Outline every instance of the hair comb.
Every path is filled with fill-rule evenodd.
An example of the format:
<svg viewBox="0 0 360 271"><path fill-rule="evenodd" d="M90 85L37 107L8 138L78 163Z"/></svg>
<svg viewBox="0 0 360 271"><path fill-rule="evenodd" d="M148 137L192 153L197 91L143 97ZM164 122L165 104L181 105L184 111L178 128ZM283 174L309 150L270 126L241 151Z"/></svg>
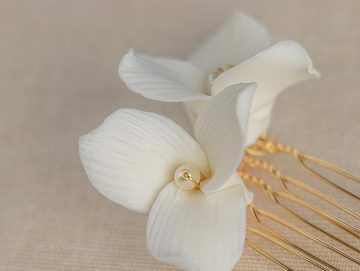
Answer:
<svg viewBox="0 0 360 271"><path fill-rule="evenodd" d="M271 211L259 208L252 203L248 206L249 218L253 221L252 225L248 226L246 244L257 252L285 270L295 270L251 240L251 236L256 235L289 252L321 270L328 271L345 270L330 264L327 260L323 259L308 251L291 241L282 234L268 226L263 220L267 219L278 224L303 238L312 242L322 248L330 251L347 262L341 264L347 268L355 268L360 265L359 248L360 229L356 225L360 219L360 215L357 211L326 195L315 186L285 175L263 157L275 154L283 154L293 159L301 170L312 180L324 184L337 193L350 198L358 204L359 196L355 193L359 191L360 179L347 171L311 155L301 153L297 149L273 140L263 133L255 143L247 148L245 156L239 168L239 174L249 186L256 186L261 189L281 212L291 216L298 221L306 224L313 230L306 230L300 226L276 215ZM351 236L355 242L351 243L343 238L337 236L316 224L299 212L294 211L281 201L285 199L310 212L316 220L324 220L340 229L343 233ZM352 183L355 191L350 191L329 178L322 172L310 166L310 164L337 175ZM348 217L347 221L332 214L324 208L324 204L335 208L344 215ZM316 199L316 203L310 202L303 198L304 193L310 194ZM266 177L259 176L260 172L267 173ZM279 189L272 185L273 181L277 182ZM320 238L320 234L328 238ZM339 248L340 245L348 249ZM319 201L323 207L318 206ZM296 187L296 191L290 187Z"/></svg>
<svg viewBox="0 0 360 271"><path fill-rule="evenodd" d="M149 214L147 226L147 249L153 257L189 271L231 271L240 258L245 241L253 249L285 270L308 270L311 266L326 271L355 269L359 267L359 212L353 208L358 206L359 194L354 188L360 184L360 179L344 170L312 156L301 153L296 149L270 139L264 132L268 130L272 109L279 94L290 86L311 78L319 78L321 74L315 67L307 51L296 41L284 40L272 44L267 30L253 18L240 12L235 12L228 22L195 51L185 59L170 58L146 55L130 50L124 55L119 66L119 75L129 89L147 98L164 102L181 102L192 123L193 131L191 135L169 119L156 114L130 109L121 109L113 113L96 129L80 139L80 156L91 182L99 192L109 199L131 210ZM285 170L276 165L276 156L294 160ZM299 266L297 261L288 264L285 255L294 255L302 260ZM327 177L329 173L346 179L347 183ZM263 249L263 242L269 242L274 249ZM254 200L245 183L257 194ZM304 177L294 173L300 170ZM297 164L297 169L290 169Z"/></svg>

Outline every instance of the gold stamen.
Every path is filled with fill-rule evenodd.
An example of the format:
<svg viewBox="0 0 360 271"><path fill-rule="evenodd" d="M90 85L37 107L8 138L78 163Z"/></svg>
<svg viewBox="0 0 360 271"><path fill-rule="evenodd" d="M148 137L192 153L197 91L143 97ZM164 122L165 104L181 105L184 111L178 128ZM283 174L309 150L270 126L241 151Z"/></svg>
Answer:
<svg viewBox="0 0 360 271"><path fill-rule="evenodd" d="M195 186L196 189L199 189L200 187L201 180L200 182L196 182L189 173L190 172L185 171L183 174L183 177L188 180L192 182Z"/></svg>

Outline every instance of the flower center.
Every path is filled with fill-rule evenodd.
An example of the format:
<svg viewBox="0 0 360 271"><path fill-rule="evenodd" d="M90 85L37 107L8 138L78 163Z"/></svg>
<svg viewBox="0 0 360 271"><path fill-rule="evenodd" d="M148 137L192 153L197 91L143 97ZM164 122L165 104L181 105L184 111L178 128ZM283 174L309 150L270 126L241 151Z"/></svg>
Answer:
<svg viewBox="0 0 360 271"><path fill-rule="evenodd" d="M224 72L229 69L235 66L236 65L229 64L223 67L217 67L212 71L214 72L210 72L208 76L207 89L208 94L211 94L211 87L215 79L219 76Z"/></svg>
<svg viewBox="0 0 360 271"><path fill-rule="evenodd" d="M212 80L214 80L225 71L229 69L234 67L236 65L230 64L227 65L223 67L219 67L215 68L213 72L210 75Z"/></svg>
<svg viewBox="0 0 360 271"><path fill-rule="evenodd" d="M201 173L199 169L195 165L191 164L184 164L177 168L177 169L174 174L174 180L176 185L180 188L184 190L200 189L201 176Z"/></svg>

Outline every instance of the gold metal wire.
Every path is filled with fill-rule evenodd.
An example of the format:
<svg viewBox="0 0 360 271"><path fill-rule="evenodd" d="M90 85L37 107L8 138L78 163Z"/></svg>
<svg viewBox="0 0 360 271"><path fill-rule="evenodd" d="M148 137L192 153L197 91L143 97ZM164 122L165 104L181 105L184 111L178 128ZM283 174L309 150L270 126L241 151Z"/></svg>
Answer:
<svg viewBox="0 0 360 271"><path fill-rule="evenodd" d="M338 185L329 179L325 177L314 169L309 167L305 162L310 162L332 172L342 176L355 183L360 184L360 178L343 169L323 160L313 156L306 154L301 153L295 148L281 143L276 141L269 138L267 134L262 134L259 138L255 144L247 149L248 152L259 155L269 154L276 153L283 153L288 155L293 158L298 162L302 169L316 178L320 181L330 186L339 190L356 199L360 200L360 197Z"/></svg>
<svg viewBox="0 0 360 271"><path fill-rule="evenodd" d="M295 157L304 170L306 171L315 177L319 180L349 195L356 199L360 200L360 197L338 185L333 182L305 164L305 161L309 161L329 170L334 172L347 178L350 180L360 184L360 179L348 172L327 162L323 161L312 156L302 154Z"/></svg>
<svg viewBox="0 0 360 271"><path fill-rule="evenodd" d="M256 251L256 252L265 257L277 265L282 269L288 271L295 271L280 261L275 257L271 254L265 251L262 247L248 240L248 236L245 241L246 244ZM250 229L252 228L247 228Z"/></svg>
<svg viewBox="0 0 360 271"><path fill-rule="evenodd" d="M299 227L290 223L289 222L274 215L264 210L255 208L255 206L251 204L248 208L249 208L251 213L255 219L256 223L260 225L264 229L272 234L277 235L280 239L287 240L279 234L274 231L269 227L261 221L260 217L262 216L272 220L273 221L288 228L297 233L323 246L324 247L329 249L338 254L355 263L360 264L360 260L338 249L332 245L325 241L317 237L312 234L307 232Z"/></svg>
<svg viewBox="0 0 360 271"><path fill-rule="evenodd" d="M195 180L194 179L189 173L190 172L185 171L183 174L183 177L189 181L192 182L195 188L195 189L199 189L200 187L200 182L198 182Z"/></svg>
<svg viewBox="0 0 360 271"><path fill-rule="evenodd" d="M239 168L239 174L245 182L256 185L262 189L276 204L280 208L315 229L323 233L334 240L346 246L356 253L360 254L360 250L347 242L335 236L324 229L319 227L301 215L292 210L280 201L282 197L312 212L318 217L322 218L350 234L356 239L360 239L360 229L323 210L301 198L301 196L289 189L289 185L295 186L304 192L310 193L317 199L327 203L337 208L347 214L356 220L360 220L360 214L329 197L325 195L318 190L296 179L288 177L282 175L282 173L268 162L259 158L267 154L280 153L286 154L295 159L303 170L318 180L351 197L358 200L360 199L357 195L341 187L319 173L305 164L310 162L352 181L356 184L360 184L360 179L352 174L344 170L329 163L312 156L300 153L294 148L269 139L267 135L262 135L255 144L247 148L245 156ZM322 239L287 221L267 211L256 208L253 204L249 204L248 210L251 215L260 229L248 227L247 232L251 234L255 234L292 253L309 263L325 271L336 271L340 270L333 266L295 244L263 223L261 217L267 218L293 231L334 252L355 264L360 265L360 259L349 254ZM250 241L247 236L247 244L257 252L264 256L284 270L292 270L292 269L256 244ZM276 190L266 181L262 178L249 174L251 168L263 171L270 174L271 178L280 183L281 189Z"/></svg>
<svg viewBox="0 0 360 271"><path fill-rule="evenodd" d="M311 253L306 253L297 247L292 244L285 241L272 234L268 234L258 229L250 227L248 227L247 230L247 235L254 234L255 234L286 250L295 255L315 266L324 271L340 271L340 270L326 263L320 259L315 256L310 254Z"/></svg>
<svg viewBox="0 0 360 271"><path fill-rule="evenodd" d="M356 213L349 210L343 206L339 203L329 198L317 190L298 181L294 179L287 178L282 176L281 172L268 163L268 162L251 157L248 156L244 158L244 162L251 166L251 167L264 170L272 175L275 180L279 181L282 186L284 191L275 192L274 197L282 197L291 200L324 218L325 219L335 224L344 230L356 237L360 238L360 229L357 228L345 222L338 218L333 216L311 204L301 199L300 196L295 194L288 188L287 183L291 183L295 185L305 191L309 192L315 196L319 199L327 202L332 204L342 210L344 210L358 219L360 216Z"/></svg>

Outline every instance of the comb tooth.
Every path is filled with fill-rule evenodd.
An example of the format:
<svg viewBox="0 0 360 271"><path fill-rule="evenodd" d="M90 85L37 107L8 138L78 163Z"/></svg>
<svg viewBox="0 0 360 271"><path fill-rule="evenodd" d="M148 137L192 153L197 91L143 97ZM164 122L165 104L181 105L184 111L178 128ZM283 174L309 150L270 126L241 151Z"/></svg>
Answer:
<svg viewBox="0 0 360 271"><path fill-rule="evenodd" d="M353 181L359 184L360 184L360 178L345 170L330 163L320 159L316 157L305 154L299 154L300 158L302 158L302 160L307 160L319 165L320 166L324 168L328 169Z"/></svg>
<svg viewBox="0 0 360 271"><path fill-rule="evenodd" d="M355 237L360 239L360 229L353 226L334 216L329 214L313 205L308 203L295 195L292 191L289 190L286 184L288 182L292 183L303 190L311 193L319 198L328 202L342 210L348 210L348 213L353 214L353 212L335 201L330 199L315 189L309 186L295 180L296 179L291 180L290 178L283 177L280 171L276 169L270 164L266 161L257 159L252 157L246 157L244 161L254 168L263 170L268 173L276 180L281 184L284 190L275 193L275 194L289 199L301 205L316 214L336 225L342 229L346 231ZM358 214L354 213L355 217Z"/></svg>
<svg viewBox="0 0 360 271"><path fill-rule="evenodd" d="M320 265L324 266L324 268L329 268L324 270L338 270L338 269L322 260L316 256L312 254L298 246L293 243L281 235L272 230L260 221L256 210L253 205L250 205L249 208L250 212L253 216L254 217L257 224L263 229L275 237L287 244L291 246L295 249L299 251L304 257L308 257L308 259L310 258L315 261Z"/></svg>
<svg viewBox="0 0 360 271"><path fill-rule="evenodd" d="M263 238L295 255L313 265L324 271L341 271L338 269L328 264L327 263L323 264L323 261L313 255L311 257L302 251L290 244L273 235L268 234L261 231L255 228L249 227L247 227L247 234L251 233L259 236Z"/></svg>
<svg viewBox="0 0 360 271"><path fill-rule="evenodd" d="M261 255L265 257L277 265L282 269L286 271L294 271L294 270L287 266L272 255L264 250L258 245L257 245L250 241L246 237L245 243L255 251Z"/></svg>
<svg viewBox="0 0 360 271"><path fill-rule="evenodd" d="M271 186L261 178L256 177L247 173L241 172L239 172L240 177L245 181L251 184L254 184L261 188L277 205L279 207L283 210L315 229L321 232L336 241L340 243L354 251L360 254L360 250L351 245L339 238L319 227L312 223L308 220L299 214L293 211L281 203L278 199L278 197L282 195L278 193L280 192L274 192ZM287 192L289 191L284 190Z"/></svg>
<svg viewBox="0 0 360 271"><path fill-rule="evenodd" d="M355 176L343 169L312 156L299 153L297 149L280 143L270 139L265 134L257 139L255 144L246 149L245 156L242 163L239 168L239 174L245 182L256 185L262 189L272 200L278 207L318 231L355 252L360 253L359 249L319 227L297 212L292 210L282 203L279 199L284 198L309 211L317 217L323 219L345 231L356 238L360 240L360 229L329 213L305 200L299 195L288 188L289 183L290 184L305 192L312 194L318 201L322 201L331 205L358 220L360 219L360 214L350 209L338 202L327 196L315 188L296 179L283 176L280 171L266 161L257 159L257 157L275 153L283 153L295 159L300 166L305 172L314 177L319 181L326 184L340 192L343 192L355 199L360 200L360 197L338 185L314 169L307 165L311 163L351 180L356 185L360 184L360 178ZM249 204L249 211L255 219L256 224L263 230L248 227L246 232L255 234L292 253L304 260L323 270L330 271L337 271L338 269L307 251L298 246L262 222L261 217L267 218L309 239L354 263L360 266L360 259L357 258L339 249L318 237L291 223L264 210L255 208L252 204ZM281 185L280 189L274 191L270 184L263 179L248 173L248 167L262 170L266 172ZM291 270L289 267L282 263L272 255L268 253L247 239L247 244L259 253L275 263L284 270Z"/></svg>
<svg viewBox="0 0 360 271"><path fill-rule="evenodd" d="M330 233L323 229L319 227L312 223L308 220L299 214L295 212L279 202L276 198L275 200L276 204L288 213L305 223L315 229L319 231L336 241L340 243L354 251L358 253L360 253L360 250L348 243Z"/></svg>
<svg viewBox="0 0 360 271"><path fill-rule="evenodd" d="M281 172L266 161L262 160L252 157L247 156L244 161L249 164L252 168L260 169L263 170L271 175L274 179L278 181L285 190L289 191L289 193L294 194L292 191L290 191L287 185L289 183L315 196L319 199L328 203L343 211L357 219L360 219L360 215L353 211L336 201L328 197L322 193L318 190L296 179L282 176Z"/></svg>
<svg viewBox="0 0 360 271"><path fill-rule="evenodd" d="M328 197L322 193L318 190L299 181L299 180L287 177L283 177L282 180L285 184L289 183L305 191L310 193L315 196L319 199L325 201L330 204L359 220L360 219L360 215L356 212L349 209L338 202ZM294 194L292 191L290 192ZM288 189L287 186L286 189Z"/></svg>
<svg viewBox="0 0 360 271"><path fill-rule="evenodd" d="M351 225L336 217L331 215L324 211L305 201L296 196L288 191L281 191L279 192L273 192L275 193L275 197L282 197L290 200L302 206L316 214L321 217L327 220L333 224L344 230L350 234L357 238L360 238L360 229L357 228L352 225Z"/></svg>
<svg viewBox="0 0 360 271"><path fill-rule="evenodd" d="M302 169L308 173L313 176L318 180L332 187L337 189L358 200L360 200L360 197L347 190L333 182L315 170L306 165L305 161L311 162L323 168L333 172L346 178L360 185L360 178L345 170L330 163L313 156L306 154L301 153L296 149L292 147L282 144L276 141L269 138L266 134L262 134L258 139L254 145L249 147L250 153L257 156L261 156L268 152L268 154L275 153L282 153L292 157L296 160Z"/></svg>
<svg viewBox="0 0 360 271"><path fill-rule="evenodd" d="M263 216L272 220L284 226L293 231L298 233L307 238L321 245L326 248L327 248L349 260L360 265L360 260L336 248L330 244L321 239L290 223L285 220L278 217L264 210L255 208L253 205L249 205L250 212L252 213L255 219L256 223L266 230L267 231L271 233L274 232L273 230L266 225L261 221L260 216ZM283 237L282 237L281 238L285 240L287 239ZM282 236L277 233L275 233L279 236Z"/></svg>
<svg viewBox="0 0 360 271"><path fill-rule="evenodd" d="M309 161L316 164L321 167L331 171L340 175L348 179L353 181L358 184L360 184L360 178L359 178L348 172L327 162L326 162L315 157L303 154L299 154L294 157L298 162L301 167L308 173L315 177L316 178L320 181L336 189L341 191L354 198L360 201L360 197L347 190L333 182L319 173L315 170L306 165L305 161Z"/></svg>

